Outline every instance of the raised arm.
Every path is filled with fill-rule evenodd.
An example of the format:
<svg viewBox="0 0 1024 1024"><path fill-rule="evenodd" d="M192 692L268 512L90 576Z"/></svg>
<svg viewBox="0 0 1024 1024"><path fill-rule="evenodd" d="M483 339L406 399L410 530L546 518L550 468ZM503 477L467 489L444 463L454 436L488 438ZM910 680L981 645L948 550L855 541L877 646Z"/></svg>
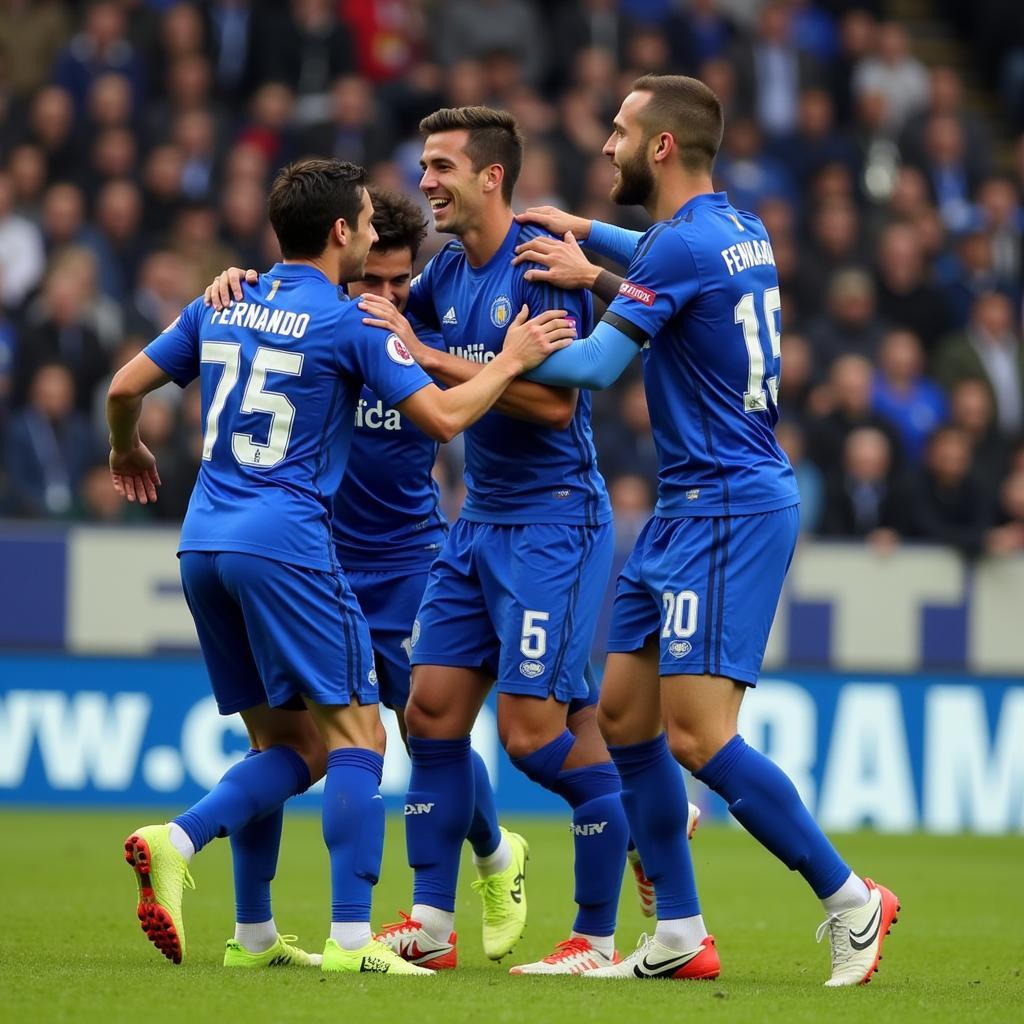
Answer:
<svg viewBox="0 0 1024 1024"><path fill-rule="evenodd" d="M408 321L391 302L376 295L365 294L359 298L360 308L369 315L362 322L397 333L419 365L432 377L446 387L456 387L474 379L489 365L461 358L424 344L416 335ZM538 423L556 429L566 429L571 422L578 397L572 389L556 388L522 379L509 382L494 407L497 411L512 417ZM505 346L514 345L518 335L533 323L547 324L564 316L564 310L548 311L528 324L523 310L511 324L506 335Z"/></svg>
<svg viewBox="0 0 1024 1024"><path fill-rule="evenodd" d="M599 221L578 217L551 206L531 207L517 216L516 220L521 223L536 223L556 235L563 236L571 232L574 237L598 254L614 260L624 266L628 266L643 234Z"/></svg>

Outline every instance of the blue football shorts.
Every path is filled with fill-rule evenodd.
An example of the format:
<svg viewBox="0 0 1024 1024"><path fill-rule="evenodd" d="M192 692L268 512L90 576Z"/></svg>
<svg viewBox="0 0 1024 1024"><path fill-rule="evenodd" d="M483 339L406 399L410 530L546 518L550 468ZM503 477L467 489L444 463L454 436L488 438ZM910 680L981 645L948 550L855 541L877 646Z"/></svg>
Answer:
<svg viewBox="0 0 1024 1024"><path fill-rule="evenodd" d="M641 649L652 635L658 635L660 675L707 674L727 677L751 686L756 684L771 627L799 532L799 505L775 511L732 517L650 518L617 580L608 643L609 652L632 652Z"/></svg>
<svg viewBox="0 0 1024 1024"><path fill-rule="evenodd" d="M180 556L181 578L219 710L224 716L268 702L272 707L296 706L296 698L306 697L321 705L369 704L378 702L378 688L368 628L348 583L341 571L321 572L246 553L184 551Z"/></svg>
<svg viewBox="0 0 1024 1024"><path fill-rule="evenodd" d="M499 692L569 701L589 695L585 674L598 613L610 574L614 542L612 525L576 526L558 524L504 525L459 520L453 526L444 548L432 566L412 637L412 664L483 668L495 678Z"/></svg>
<svg viewBox="0 0 1024 1024"><path fill-rule="evenodd" d="M378 677L381 703L392 709L404 710L410 691L410 655L412 630L427 582L428 572L424 570L394 570L378 571L346 570L345 574L368 624Z"/></svg>

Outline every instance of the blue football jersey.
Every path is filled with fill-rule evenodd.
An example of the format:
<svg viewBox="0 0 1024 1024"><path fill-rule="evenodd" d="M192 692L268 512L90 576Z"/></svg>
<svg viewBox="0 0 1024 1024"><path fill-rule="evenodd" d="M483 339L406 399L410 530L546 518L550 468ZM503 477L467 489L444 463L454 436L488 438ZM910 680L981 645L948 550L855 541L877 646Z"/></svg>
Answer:
<svg viewBox="0 0 1024 1024"><path fill-rule="evenodd" d="M596 525L611 520L611 510L604 482L598 471L591 430L589 393L581 392L571 424L564 431L490 412L465 432L467 496L461 514L466 520L502 524L557 523L572 525ZM513 223L501 247L483 267L471 267L461 241L453 240L433 257L413 284L407 312L419 321L441 332L445 346L452 355L487 363L501 350L506 329L525 304L533 317L549 309L565 309L576 322L578 335L588 334L592 326L592 299L587 291L568 292L524 279L526 265L511 266L516 245L545 231L535 226Z"/></svg>
<svg viewBox="0 0 1024 1024"><path fill-rule="evenodd" d="M793 471L772 432L778 417L780 297L773 252L763 224L755 215L733 209L725 193L703 194L686 203L671 220L657 223L640 239L618 294L605 317L644 345L642 353L644 379L659 464L657 515L668 517L735 515L771 511L799 503Z"/></svg>
<svg viewBox="0 0 1024 1024"><path fill-rule="evenodd" d="M334 501L334 537L339 561L345 569L385 569L410 570L429 567L447 536L447 522L441 510L439 489L432 472L439 445L365 386L356 405L355 426L347 467ZM425 344L443 345L439 334L417 325L417 335Z"/></svg>
<svg viewBox="0 0 1024 1024"><path fill-rule="evenodd" d="M147 355L182 387L200 377L204 429L202 462L182 528L179 551L225 551L250 553L324 572L337 566L331 531L332 500L343 475L353 429L357 401L365 380L385 404L392 407L430 382L395 335L362 324L363 312L318 270L302 264L277 264L253 286L245 285L245 297L220 313L204 306L201 297L185 308L179 318L145 349Z"/></svg>

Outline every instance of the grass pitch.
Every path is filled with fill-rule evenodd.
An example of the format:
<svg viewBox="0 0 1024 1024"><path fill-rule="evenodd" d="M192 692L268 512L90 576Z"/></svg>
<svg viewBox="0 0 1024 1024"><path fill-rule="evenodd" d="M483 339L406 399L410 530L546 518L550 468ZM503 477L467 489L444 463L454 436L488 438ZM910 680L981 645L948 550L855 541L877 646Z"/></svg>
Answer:
<svg viewBox="0 0 1024 1024"><path fill-rule="evenodd" d="M136 923L134 879L122 856L122 839L132 828L164 816L147 812L0 812L0 872L4 881L0 927L0 999L4 1021L206 1022L303 1021L523 1022L656 1022L664 1020L755 1021L1024 1021L1024 839L1011 838L840 836L839 848L858 869L884 882L900 896L904 911L886 946L881 970L869 987L826 991L827 949L813 942L821 911L799 877L784 870L745 834L725 826L700 828L693 846L706 921L717 938L724 972L716 982L589 983L585 979L509 977L508 965L541 957L569 933L572 910L571 838L565 823L554 819L510 820L530 840L529 925L521 943L504 965L491 964L481 953L478 904L468 885L473 871L466 855L458 909L460 968L428 979L320 975L317 970L225 971L219 964L233 919L228 843L214 842L192 865L198 891L185 894L188 960L177 968L155 953ZM306 949L321 949L329 910L327 859L315 816L287 815L282 860L275 885L275 916L281 930L299 934ZM376 892L374 924L392 920L411 902L401 820L391 819L382 881ZM649 924L639 913L629 878L623 892L617 943L624 953Z"/></svg>

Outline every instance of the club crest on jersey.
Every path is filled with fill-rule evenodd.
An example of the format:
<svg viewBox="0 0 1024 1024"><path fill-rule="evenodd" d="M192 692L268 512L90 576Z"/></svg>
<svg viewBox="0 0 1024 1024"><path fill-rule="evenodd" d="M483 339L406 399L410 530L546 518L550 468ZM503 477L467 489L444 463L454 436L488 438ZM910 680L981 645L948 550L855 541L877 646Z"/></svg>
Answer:
<svg viewBox="0 0 1024 1024"><path fill-rule="evenodd" d="M415 361L402 341L397 334L391 333L387 338L385 344L386 350L388 355L391 360L401 365L409 366L413 365Z"/></svg>
<svg viewBox="0 0 1024 1024"><path fill-rule="evenodd" d="M521 663L519 667L520 673L525 677L531 679L536 678L544 673L545 667L543 663L535 660L528 660Z"/></svg>
<svg viewBox="0 0 1024 1024"><path fill-rule="evenodd" d="M373 687L377 687L378 683L378 676L375 668L372 668L369 673L367 678L369 685Z"/></svg>
<svg viewBox="0 0 1024 1024"><path fill-rule="evenodd" d="M688 654L692 649L690 642L683 640L676 640L669 644L668 650L671 655L676 658L681 658Z"/></svg>
<svg viewBox="0 0 1024 1024"><path fill-rule="evenodd" d="M640 302L649 307L653 306L656 299L656 293L644 287L624 279L620 285L618 293L620 295Z"/></svg>
<svg viewBox="0 0 1024 1024"><path fill-rule="evenodd" d="M512 318L512 306L510 298L504 295L500 295L492 303L490 309L490 318L493 325L499 328L507 327Z"/></svg>

